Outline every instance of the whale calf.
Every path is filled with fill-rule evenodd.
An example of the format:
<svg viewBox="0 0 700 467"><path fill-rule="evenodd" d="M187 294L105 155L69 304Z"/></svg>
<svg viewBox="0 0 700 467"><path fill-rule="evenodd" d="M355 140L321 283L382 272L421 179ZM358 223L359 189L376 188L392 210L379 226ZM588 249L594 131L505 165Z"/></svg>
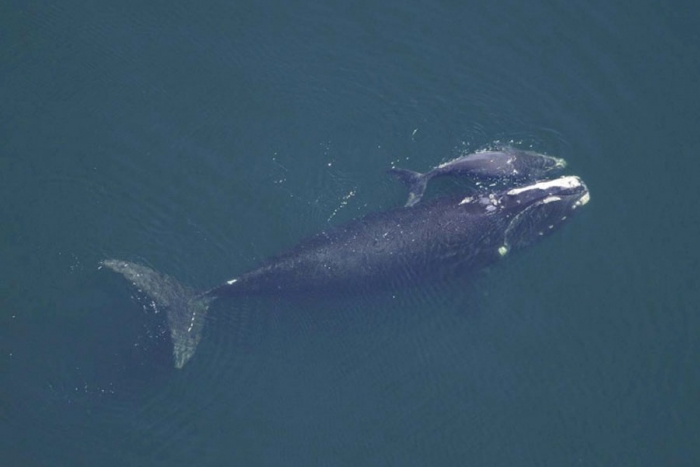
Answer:
<svg viewBox="0 0 700 467"><path fill-rule="evenodd" d="M505 147L498 150L484 151L462 156L442 164L425 173L420 173L405 169L393 167L387 171L394 175L409 186L409 195L405 207L413 206L420 201L426 189L428 182L433 178L454 175L467 176L475 180L480 186L493 181L506 181L510 183L520 183L534 181L556 172L566 167L566 160L530 151L526 151L511 147Z"/></svg>
<svg viewBox="0 0 700 467"><path fill-rule="evenodd" d="M433 199L410 208L403 207L371 214L320 232L255 268L234 277L207 291L197 292L173 278L137 263L115 259L103 260L102 265L121 274L135 286L150 297L157 306L165 309L172 342L175 367L180 369L192 358L199 343L208 308L212 301L226 297L234 300L246 296L283 296L314 293L339 294L350 292L364 293L375 289L401 286L450 277L478 270L515 250L523 248L543 238L556 230L591 198L587 187L579 177L568 176L471 196L447 196Z"/></svg>

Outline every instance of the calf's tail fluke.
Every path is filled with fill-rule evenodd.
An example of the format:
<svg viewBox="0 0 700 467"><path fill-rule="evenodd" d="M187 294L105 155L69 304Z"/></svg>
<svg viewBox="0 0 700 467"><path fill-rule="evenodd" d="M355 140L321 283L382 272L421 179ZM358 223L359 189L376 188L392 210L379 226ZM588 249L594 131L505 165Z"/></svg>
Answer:
<svg viewBox="0 0 700 467"><path fill-rule="evenodd" d="M430 176L409 170L394 167L388 170L387 172L393 175L409 187L409 194L408 199L405 205L407 207L413 206L419 202L425 191Z"/></svg>
<svg viewBox="0 0 700 467"><path fill-rule="evenodd" d="M214 298L210 296L200 294L170 277L145 266L121 260L110 259L102 261L101 265L121 274L138 289L149 297L154 303L156 307L165 310L173 348L174 363L176 368L181 369L194 354L201 337L202 330L209 305Z"/></svg>

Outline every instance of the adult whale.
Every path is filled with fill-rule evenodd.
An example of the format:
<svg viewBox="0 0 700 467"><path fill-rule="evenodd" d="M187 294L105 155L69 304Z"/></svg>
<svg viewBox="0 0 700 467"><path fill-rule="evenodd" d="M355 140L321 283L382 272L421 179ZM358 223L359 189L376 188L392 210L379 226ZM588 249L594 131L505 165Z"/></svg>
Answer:
<svg viewBox="0 0 700 467"><path fill-rule="evenodd" d="M442 278L480 269L504 256L510 251L532 244L558 228L580 207L590 200L589 191L581 179L573 175L501 191L467 197L442 197L408 208L400 208L369 215L321 232L299 243L288 251L267 261L257 268L233 278L210 290L198 293L174 279L142 265L115 259L104 260L101 264L123 275L157 304L165 309L173 345L175 367L182 368L193 355L199 342L209 304L218 298L257 295L286 295L315 293L363 292L375 288L398 286Z"/></svg>
<svg viewBox="0 0 700 467"><path fill-rule="evenodd" d="M409 189L409 195L405 206L409 207L419 203L431 179L438 177L459 175L470 178L475 181L478 188L487 187L490 183L506 182L511 185L527 184L542 179L555 173L566 167L566 160L531 151L527 151L508 146L498 149L478 152L462 156L442 164L425 173L421 173L396 167L387 170L407 185Z"/></svg>

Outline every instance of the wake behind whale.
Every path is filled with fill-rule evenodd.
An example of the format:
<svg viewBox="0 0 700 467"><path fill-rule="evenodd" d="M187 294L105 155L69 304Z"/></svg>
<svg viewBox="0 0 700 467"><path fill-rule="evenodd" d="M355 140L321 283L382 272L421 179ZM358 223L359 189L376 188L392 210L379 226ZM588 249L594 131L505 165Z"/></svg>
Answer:
<svg viewBox="0 0 700 467"><path fill-rule="evenodd" d="M115 259L104 260L101 265L121 274L135 286L150 297L158 307L165 309L172 342L175 367L182 368L194 355L201 336L210 302L225 297L234 299L246 296L288 296L318 293L332 294L362 292L391 287L404 286L458 275L478 270L517 250L532 244L556 230L567 221L578 208L591 199L586 185L577 176L567 176L493 192L483 192L473 196L453 196L437 198L408 208L404 207L371 214L331 228L299 242L296 246L266 261L257 268L241 274L207 291L198 292L182 284L173 278L142 265Z"/></svg>

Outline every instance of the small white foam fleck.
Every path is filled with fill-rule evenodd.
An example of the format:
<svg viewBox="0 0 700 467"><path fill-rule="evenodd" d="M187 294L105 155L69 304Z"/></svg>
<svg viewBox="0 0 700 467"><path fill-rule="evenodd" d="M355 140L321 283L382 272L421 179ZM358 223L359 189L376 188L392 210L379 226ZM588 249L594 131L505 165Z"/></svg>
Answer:
<svg viewBox="0 0 700 467"><path fill-rule="evenodd" d="M339 211L339 210L347 205L350 199L356 195L356 190L354 189L349 192L349 193L344 196L343 196L342 200L340 204L331 214L327 220L327 222L331 222L330 221Z"/></svg>
<svg viewBox="0 0 700 467"><path fill-rule="evenodd" d="M508 253L508 248L504 245L498 248L498 252L502 258L504 256Z"/></svg>
<svg viewBox="0 0 700 467"><path fill-rule="evenodd" d="M196 312L192 314L190 325L187 331L188 333L192 331L193 328L196 315Z"/></svg>
<svg viewBox="0 0 700 467"><path fill-rule="evenodd" d="M474 199L474 198L470 196L471 197L466 197L458 204L460 205L468 203L471 203Z"/></svg>
<svg viewBox="0 0 700 467"><path fill-rule="evenodd" d="M232 279L228 281L227 282L228 285L231 285L237 282L238 280L239 279L235 278L233 279Z"/></svg>

